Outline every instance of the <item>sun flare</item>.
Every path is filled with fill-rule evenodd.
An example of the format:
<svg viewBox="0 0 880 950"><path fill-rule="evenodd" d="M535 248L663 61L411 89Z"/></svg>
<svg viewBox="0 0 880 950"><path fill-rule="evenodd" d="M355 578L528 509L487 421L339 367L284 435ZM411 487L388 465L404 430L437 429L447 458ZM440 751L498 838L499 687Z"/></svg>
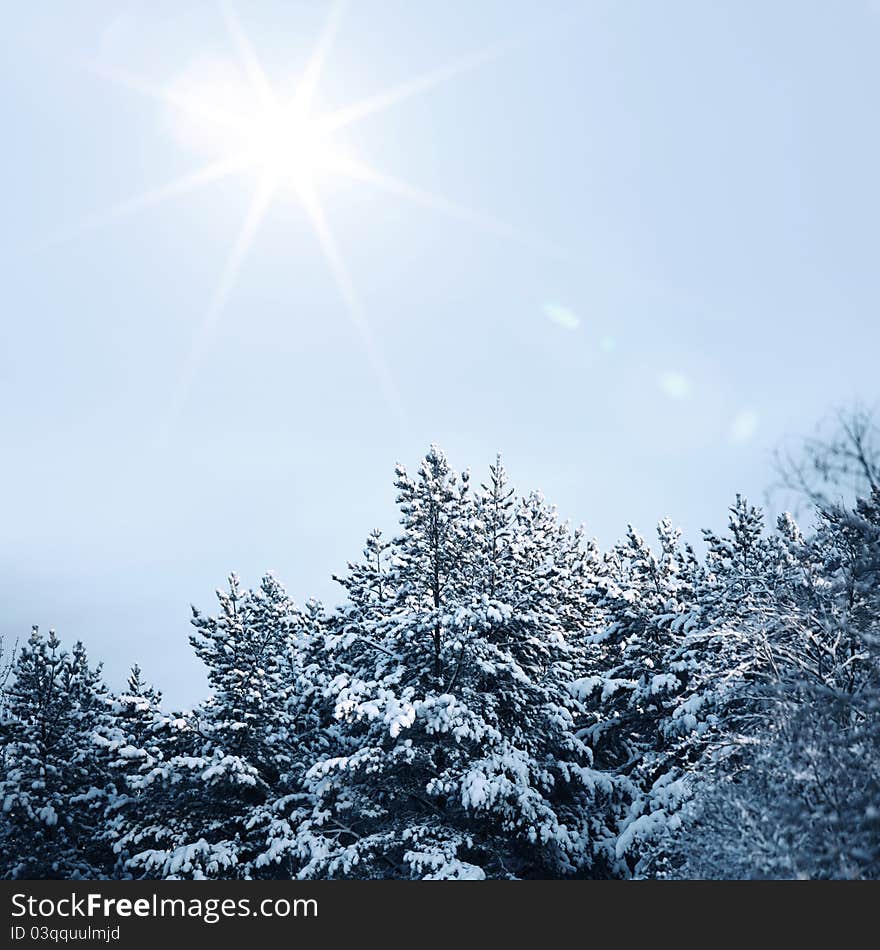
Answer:
<svg viewBox="0 0 880 950"><path fill-rule="evenodd" d="M246 143L245 150L259 167L280 182L289 180L296 186L312 183L315 178L332 170L334 159L333 151L319 122L295 107L283 108L275 107L267 110L243 130Z"/></svg>
<svg viewBox="0 0 880 950"><path fill-rule="evenodd" d="M287 100L282 99L265 79L258 87L230 63L197 63L167 88L171 132L183 146L223 159L237 160L238 167L247 167L278 185L292 185L297 190L309 187L343 165L343 158L331 139L326 119L314 113L313 107L301 89Z"/></svg>
<svg viewBox="0 0 880 950"><path fill-rule="evenodd" d="M171 421L181 411L213 333L266 212L279 192L290 191L309 222L379 385L394 416L403 420L402 403L379 349L322 205L321 194L325 179L338 175L525 245L550 256L565 256L559 249L490 216L403 181L359 160L340 144L338 133L351 125L494 60L515 46L511 42L499 43L388 89L327 112L316 109L315 93L342 14L343 2L336 1L293 93L284 94L269 77L229 3L220 4L226 29L237 56L226 60L200 60L174 82L159 87L122 71L91 64L90 68L101 76L166 105L174 135L181 144L209 156L207 162L186 176L136 196L83 222L85 228L99 227L123 215L133 213L229 177L244 174L253 178L253 193L207 311L195 332L191 352L183 369L171 409Z"/></svg>

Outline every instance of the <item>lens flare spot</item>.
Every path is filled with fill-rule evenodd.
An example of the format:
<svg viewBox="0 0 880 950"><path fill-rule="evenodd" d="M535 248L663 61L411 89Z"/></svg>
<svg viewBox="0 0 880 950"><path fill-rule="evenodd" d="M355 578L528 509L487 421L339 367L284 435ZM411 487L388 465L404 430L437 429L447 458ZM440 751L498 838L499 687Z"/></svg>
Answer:
<svg viewBox="0 0 880 950"><path fill-rule="evenodd" d="M574 311L563 305L552 303L548 303L544 305L544 315L555 324L567 330L577 330L580 326L581 321Z"/></svg>
<svg viewBox="0 0 880 950"><path fill-rule="evenodd" d="M670 398L676 400L683 400L689 397L692 392L692 387L688 378L679 372L671 371L666 371L659 375L658 381L661 391Z"/></svg>
<svg viewBox="0 0 880 950"><path fill-rule="evenodd" d="M753 437L757 430L760 421L758 413L751 409L744 409L737 413L731 423L729 430L729 441L734 444L742 444L749 441Z"/></svg>

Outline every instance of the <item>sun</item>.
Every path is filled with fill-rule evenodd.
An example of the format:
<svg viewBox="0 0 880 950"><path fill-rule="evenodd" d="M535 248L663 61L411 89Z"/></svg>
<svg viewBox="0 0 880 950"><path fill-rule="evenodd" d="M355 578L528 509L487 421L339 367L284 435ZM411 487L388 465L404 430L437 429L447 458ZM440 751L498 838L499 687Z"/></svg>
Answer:
<svg viewBox="0 0 880 950"><path fill-rule="evenodd" d="M239 156L241 161L274 187L292 187L297 194L316 188L317 183L344 166L345 158L339 149L335 147L319 116L315 116L297 103L273 102L255 109L251 117L230 121L231 132L225 145L227 157Z"/></svg>
<svg viewBox="0 0 880 950"><path fill-rule="evenodd" d="M161 102L174 117L173 130L180 141L210 155L209 161L182 178L136 196L83 222L83 228L100 227L118 218L239 174L253 178L253 193L212 298L194 334L191 351L182 371L163 432L164 438L185 403L213 333L268 208L279 193L288 190L305 213L388 406L402 423L403 403L372 334L371 328L323 208L320 187L328 177L341 176L520 243L549 256L566 257L565 252L499 220L374 169L338 145L338 131L494 60L520 44L504 41L331 112L316 110L316 90L343 11L343 2L336 1L292 94L285 94L272 82L228 2L220 5L228 35L237 55L230 60L205 64L169 84L157 86L122 72L90 63L86 66L104 78Z"/></svg>
<svg viewBox="0 0 880 950"><path fill-rule="evenodd" d="M279 183L289 182L298 190L313 185L318 178L332 171L337 161L328 138L319 121L295 106L285 108L276 106L265 111L244 129L245 150L260 169Z"/></svg>
<svg viewBox="0 0 880 950"><path fill-rule="evenodd" d="M309 88L302 84L291 97L283 98L262 72L250 77L233 61L196 60L194 64L167 87L166 94L169 101L169 127L176 140L186 148L206 153L215 158L235 160L278 186L290 185L298 192L315 184L343 166L343 157L332 141L326 120L318 113Z"/></svg>

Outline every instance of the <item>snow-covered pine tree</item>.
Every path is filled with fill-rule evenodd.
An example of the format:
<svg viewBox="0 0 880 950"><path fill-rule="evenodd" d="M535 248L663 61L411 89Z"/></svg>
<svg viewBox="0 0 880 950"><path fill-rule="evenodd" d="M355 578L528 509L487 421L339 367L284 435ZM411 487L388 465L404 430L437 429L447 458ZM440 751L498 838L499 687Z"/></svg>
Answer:
<svg viewBox="0 0 880 950"><path fill-rule="evenodd" d="M512 543L515 529L515 490L511 485L499 454L493 464L489 466L489 477L487 483L483 483L475 501L475 519L476 537L480 544L480 548L472 560L475 573L482 573L482 577L473 577L472 581L480 587L490 599L495 599L503 578L510 573L510 564L513 553Z"/></svg>
<svg viewBox="0 0 880 950"><path fill-rule="evenodd" d="M559 554L565 531L534 497L522 515L510 504L510 492L500 463L490 469L490 484L472 498L467 478L453 472L439 449L432 447L414 480L400 467L397 474L402 532L395 542L388 582L394 597L380 613L356 581L372 574L356 568L346 581L351 603L340 612L339 665L349 668L333 684L343 734L340 754L316 764L311 773L317 803L314 816L302 829L303 842L314 857L303 873L318 876L388 877L518 877L608 873L610 835L605 818L616 787L592 769L589 749L572 734L573 711L579 706L569 690L571 651L553 590L566 587L558 566L570 559L570 551Z"/></svg>
<svg viewBox="0 0 880 950"><path fill-rule="evenodd" d="M737 617L750 616L764 604L772 601L775 589L780 551L779 540L766 534L763 512L760 508L750 505L743 496L737 494L735 502L729 509L728 530L727 535L719 535L710 530L704 530L703 535L707 550L705 562L707 581L701 592L701 601L708 621L720 620L729 623Z"/></svg>
<svg viewBox="0 0 880 950"><path fill-rule="evenodd" d="M348 561L346 574L332 576L346 591L347 601L337 609L330 625L326 626L328 637L325 643L327 655L339 659L344 655L345 661L344 670L350 672L358 668L362 658L367 664L378 648L369 631L377 630L394 606L396 594L391 573L394 544L384 538L381 531L375 529L369 535L365 543L360 561Z"/></svg>
<svg viewBox="0 0 880 950"><path fill-rule="evenodd" d="M363 559L359 562L349 562L347 575L334 575L334 579L344 587L349 598L349 602L359 610L373 608L380 613L390 602L392 595L389 581L391 542L383 538L382 532L376 528L368 535L363 551Z"/></svg>
<svg viewBox="0 0 880 950"><path fill-rule="evenodd" d="M0 634L0 730L6 720L8 689L12 676L17 649L17 642L10 649L5 638ZM0 767L2 767L2 750L0 750Z"/></svg>
<svg viewBox="0 0 880 950"><path fill-rule="evenodd" d="M298 778L305 770L302 759L309 745L302 741L301 702L295 640L303 619L279 583L271 575L264 577L258 590L244 590L233 574L227 591L218 591L219 615L207 617L193 607L193 647L206 665L214 694L191 714L166 716L158 735L162 755L155 761L146 760L127 784L145 806L130 817L126 812L117 847L128 854L127 867L134 876L156 877L231 878L290 873L277 865L290 859L290 850L277 845L285 825L298 819Z"/></svg>
<svg viewBox="0 0 880 950"><path fill-rule="evenodd" d="M739 495L730 510L727 534L704 531L707 552L704 565L699 565L690 547L681 547L668 522L661 522L657 556L630 532L626 552L617 551L618 575L626 580L612 594L609 612L618 619L608 630L614 642L624 633L623 664L611 669L611 678L585 681L609 693L613 712L611 735L623 727L627 741L640 737L634 752L640 757L629 774L636 780L636 794L629 818L622 826L618 849L635 859L634 872L640 875L664 875L676 872L667 855L678 850L674 838L681 821L680 809L714 770L732 767L728 759L740 755L754 730L763 728L767 715L766 686L774 671L772 648L757 619L789 604L792 572L790 547L798 535L787 522L790 535L766 536L762 513ZM625 704L636 720L623 725L621 699L631 690ZM636 679L635 659L656 672Z"/></svg>
<svg viewBox="0 0 880 950"><path fill-rule="evenodd" d="M421 662L413 655L410 660L421 673L426 666L432 670L435 688L442 689L451 657L448 640L450 614L464 593L468 571L468 557L474 554L468 534L474 513L473 499L469 496L470 483L469 472L457 474L449 465L444 454L437 446L432 446L423 461L416 479L410 479L403 467L398 465L395 484L403 534L397 540L395 551L396 612L404 612L416 635L413 645L417 653L425 652L428 662Z"/></svg>
<svg viewBox="0 0 880 950"><path fill-rule="evenodd" d="M303 847L300 837L300 825L312 816L314 801L307 776L314 763L333 754L339 747L338 727L330 684L336 677L335 655L329 635L327 618L322 603L310 598L305 604L292 631L283 680L288 686L285 715L283 770L274 785L269 787L265 801L252 811L248 822L250 835L259 842L259 852L252 863L251 876L289 879L300 875L304 864L311 859L311 850ZM270 742L280 743L280 734Z"/></svg>
<svg viewBox="0 0 880 950"><path fill-rule="evenodd" d="M46 637L35 626L27 643L17 655L7 698L7 714L3 724L4 740L3 772L0 778L0 805L4 817L0 827L0 870L8 878L99 878L109 872L110 858L103 845L100 830L107 791L104 764L93 739L105 701L106 689L101 681L100 666L91 669L84 646L77 642L70 653L63 649L53 630Z"/></svg>
<svg viewBox="0 0 880 950"><path fill-rule="evenodd" d="M738 756L725 758L721 767L706 771L702 792L692 803L686 848L682 848L682 874L693 877L792 877L875 878L880 876L880 812L875 805L880 794L880 654L878 632L880 605L880 496L876 491L871 499L861 500L853 511L838 507L821 512L819 529L813 537L803 538L789 517L780 518L783 558L766 579L773 595L738 619L766 670L762 683L763 715L754 717Z"/></svg>
<svg viewBox="0 0 880 950"><path fill-rule="evenodd" d="M680 533L667 518L658 524L656 552L630 525L625 539L610 552L597 579L602 592L598 610L607 626L589 641L593 671L575 681L572 688L583 702L592 703L597 713L578 732L591 744L599 767L615 774L626 786L631 804L619 823L615 853L637 876L651 872L658 853L656 842L678 829L677 813L688 793L683 777L686 761L673 721L694 664L682 647L701 620L695 593L701 571L691 547L681 544Z"/></svg>
<svg viewBox="0 0 880 950"><path fill-rule="evenodd" d="M153 769L164 758L163 737L167 722L161 708L161 693L145 682L140 668L136 663L131 669L123 693L109 696L94 733L94 740L104 755L109 778L112 784L108 799L102 833L116 857L114 876L130 877L127 865L130 854L117 844L129 823L146 810L148 795L140 786L138 778L143 772Z"/></svg>
<svg viewBox="0 0 880 950"><path fill-rule="evenodd" d="M727 535L720 535L706 529L703 534L706 545L705 569L698 593L703 624L687 644L688 655L693 661L689 687L682 699L681 717L685 728L696 721L721 726L709 732L717 756L720 747L730 755L754 726L760 726L766 713L761 695L769 677L774 677L773 646L760 632L759 617L768 617L789 604L791 580L789 548L793 536L766 533L763 512L738 494L729 511ZM789 529L794 525L784 519L779 523Z"/></svg>

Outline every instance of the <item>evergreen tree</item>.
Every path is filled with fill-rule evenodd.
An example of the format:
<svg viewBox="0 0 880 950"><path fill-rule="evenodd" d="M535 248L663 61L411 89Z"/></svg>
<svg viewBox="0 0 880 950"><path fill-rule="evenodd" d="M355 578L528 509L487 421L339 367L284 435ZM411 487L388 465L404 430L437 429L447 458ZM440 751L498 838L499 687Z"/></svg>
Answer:
<svg viewBox="0 0 880 950"><path fill-rule="evenodd" d="M118 842L129 824L148 808L148 795L140 785L137 776L155 768L164 758L163 740L166 720L161 708L161 694L144 681L140 668L136 663L131 669L123 694L111 696L95 731L94 740L103 753L112 787L108 800L102 834L116 855L115 872L117 876L130 876L128 861L131 856Z"/></svg>
<svg viewBox="0 0 880 950"><path fill-rule="evenodd" d="M607 873L614 854L605 815L617 792L614 783L593 770L589 748L573 734L573 715L581 707L569 689L574 649L566 640L566 621L558 610L567 581L560 567L572 556L563 543L568 534L536 496L514 508L500 462L490 470L490 482L476 498L470 497L468 479L453 472L439 450L432 446L415 480L399 467L397 476L403 531L395 543L389 580L395 596L381 615L356 605L373 601L357 587L357 578L372 576L360 567L345 582L352 603L341 612L344 635L338 664L348 670L336 679L336 711L341 724L341 754L317 763L310 772L318 805L303 833L313 857L304 874L366 877L517 877Z"/></svg>
<svg viewBox="0 0 880 950"><path fill-rule="evenodd" d="M580 734L588 739L602 768L620 776L628 792L629 806L619 822L615 853L638 876L652 872L659 853L657 842L678 828L678 811L689 793L684 777L689 757L679 738L681 723L677 721L682 697L688 687L695 660L686 646L701 620L695 592L702 574L693 551L680 543L680 534L667 519L658 524L656 551L630 526L625 540L611 551L599 580L600 610L607 626L591 639L593 672L573 682L576 695L595 704L597 713Z"/></svg>
<svg viewBox="0 0 880 950"><path fill-rule="evenodd" d="M812 538L804 539L788 517L780 520L784 557L779 571L788 581L775 587L772 601L741 619L765 660L762 717L755 716L741 753L706 774L704 793L692 804L687 832L691 847L681 856L684 875L706 877L790 877L875 878L880 876L880 813L875 806L880 789L880 654L877 635L880 609L880 495L875 491L871 499L860 501L852 512L839 506L822 512L819 529Z"/></svg>
<svg viewBox="0 0 880 950"><path fill-rule="evenodd" d="M160 745L160 756L146 758L128 782L130 791L139 795L145 806L126 819L116 847L130 855L125 864L136 877L249 877L262 874L268 865L281 860L275 822L289 820L286 806L295 800L297 773L301 774L302 744L297 740L298 680L294 656L295 638L302 619L279 583L271 575L264 578L258 590L242 591L238 578L232 575L228 591L218 591L220 611L216 617L205 616L193 607L193 648L206 665L213 692L207 702L190 714L166 717L154 737Z"/></svg>
<svg viewBox="0 0 880 950"><path fill-rule="evenodd" d="M107 794L106 774L93 737L107 694L100 677L100 668L90 668L84 646L77 642L70 653L63 649L53 630L46 638L35 626L26 645L18 653L8 694L4 736L3 774L0 778L0 798L4 820L0 829L0 867L7 878L58 878L101 877L107 870L108 858L100 843L101 821Z"/></svg>

